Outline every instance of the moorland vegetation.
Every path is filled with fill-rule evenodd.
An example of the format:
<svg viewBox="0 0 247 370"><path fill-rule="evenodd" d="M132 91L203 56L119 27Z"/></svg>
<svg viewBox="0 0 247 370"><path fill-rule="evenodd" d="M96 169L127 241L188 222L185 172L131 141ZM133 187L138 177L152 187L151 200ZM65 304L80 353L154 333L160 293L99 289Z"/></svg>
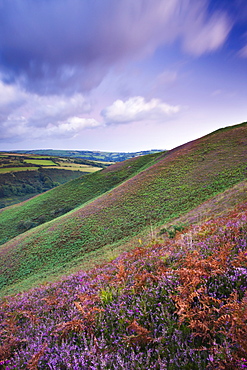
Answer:
<svg viewBox="0 0 247 370"><path fill-rule="evenodd" d="M0 363L3 369L40 369L88 369L119 369L138 370L157 369L180 370L225 369L234 370L246 368L247 362L247 227L247 207L246 202L222 217L212 218L198 225L189 227L178 233L175 238L168 238L135 248L110 262L86 272L80 272L58 282L34 289L29 292L10 297L6 297L0 301L1 313L0 331L2 335L0 350Z"/></svg>
<svg viewBox="0 0 247 370"><path fill-rule="evenodd" d="M195 370L218 369L239 370L247 367L247 182L246 159L247 123L220 130L167 152L136 158L115 165L60 186L23 203L4 209L0 214L1 232L8 241L0 247L1 292L0 363L4 370L21 369L37 370L50 369L117 369ZM18 227L24 212L33 221L42 209L46 218L43 223L24 232ZM72 210L62 216L54 214L50 217L54 204L52 198L65 208L67 199ZM14 233L4 230L13 224Z"/></svg>
<svg viewBox="0 0 247 370"><path fill-rule="evenodd" d="M247 123L220 130L170 151L131 159L126 162L118 163L94 174L86 176L87 180L76 179L71 183L72 189L65 184L21 205L13 206L1 212L1 228L2 242L13 237L0 248L0 268L6 272L0 276L0 289L9 290L20 284L27 286L49 279L51 275L68 273L72 268L80 267L85 260L91 259L91 254L100 253L102 248L109 246L113 249L127 239L136 235L145 229L164 224L186 213L212 197L246 179L246 161ZM27 218L27 226L41 216L47 215L51 220L23 233ZM59 218L54 211L61 208L70 211ZM33 207L36 207L36 215L32 217Z"/></svg>

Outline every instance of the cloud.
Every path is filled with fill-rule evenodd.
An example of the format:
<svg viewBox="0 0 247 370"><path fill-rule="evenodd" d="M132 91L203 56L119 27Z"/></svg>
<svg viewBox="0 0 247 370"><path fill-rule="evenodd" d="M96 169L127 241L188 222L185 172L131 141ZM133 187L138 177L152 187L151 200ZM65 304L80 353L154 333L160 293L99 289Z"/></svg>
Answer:
<svg viewBox="0 0 247 370"><path fill-rule="evenodd" d="M245 45L239 52L239 56L243 58L247 58L247 45Z"/></svg>
<svg viewBox="0 0 247 370"><path fill-rule="evenodd" d="M223 45L232 27L232 23L229 19L224 13L220 12L216 12L207 20L207 14L205 10L205 6L202 2L198 2L198 3L195 7L191 9L191 15L184 20L185 22L183 44L184 48L187 52L191 53L196 56L199 56L207 52L211 52L216 50ZM191 18L195 21L190 22Z"/></svg>
<svg viewBox="0 0 247 370"><path fill-rule="evenodd" d="M196 56L215 50L223 44L227 37L231 27L231 23L223 10L209 14L206 0L97 0L92 1L84 0L54 0L50 1L40 0L21 1L17 0L0 0L0 69L6 82L10 83L17 82L30 91L43 95L56 94L61 91L67 94L89 91L99 84L112 67L130 60L143 57L154 52L161 45L170 43L179 38L185 51Z"/></svg>
<svg viewBox="0 0 247 370"><path fill-rule="evenodd" d="M65 122L59 122L55 125L53 124L48 126L47 130L46 131L47 136L56 136L69 138L73 138L79 135L84 129L89 128L94 128L102 125L101 124L101 123L92 118L71 117Z"/></svg>
<svg viewBox="0 0 247 370"><path fill-rule="evenodd" d="M161 121L166 120L170 117L179 112L180 108L179 106L175 106L169 105L165 103L158 99L151 99L150 101L146 101L142 96L138 96L128 99L127 101L117 100L110 106L104 109L101 113L104 118L105 124L120 124L133 122L138 121Z"/></svg>
<svg viewBox="0 0 247 370"><path fill-rule="evenodd" d="M17 86L13 85L8 85L0 82L0 141L16 141L24 139L27 137L34 139L40 137L54 136L58 135L63 136L67 133L67 137L73 137L83 129L90 127L96 127L98 124L95 119L84 117L91 113L92 108L90 102L82 95L77 93L71 96L61 96L57 95L41 96L23 91Z"/></svg>

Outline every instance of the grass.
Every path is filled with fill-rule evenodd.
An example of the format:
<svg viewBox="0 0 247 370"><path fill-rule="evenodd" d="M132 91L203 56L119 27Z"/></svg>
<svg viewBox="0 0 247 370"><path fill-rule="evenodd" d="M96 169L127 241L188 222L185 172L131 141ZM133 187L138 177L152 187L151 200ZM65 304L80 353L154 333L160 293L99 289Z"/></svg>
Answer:
<svg viewBox="0 0 247 370"><path fill-rule="evenodd" d="M189 227L173 239L167 238L139 247L87 272L82 271L69 277L63 278L60 282L47 284L29 292L5 298L0 301L1 317L0 330L2 337L0 344L0 364L4 370L15 369L79 369L140 370L153 369L186 370L227 369L241 370L246 367L247 359L246 336L247 261L246 257L247 219L247 203L239 205L223 216L211 218L199 225Z"/></svg>
<svg viewBox="0 0 247 370"><path fill-rule="evenodd" d="M144 245L151 245L155 240L161 242L171 234L161 231L165 228L169 230L179 229L180 231L187 230L190 225L199 225L203 222L207 221L213 217L221 217L226 215L240 204L247 201L247 181L240 183L210 199L179 218L175 218L168 223L159 227L155 227L151 224L146 228L132 238L127 237L113 243L88 252L79 254L77 258L62 265L57 264L53 266L53 270L48 273L46 271L42 271L32 274L27 278L4 288L0 293L0 296L11 294L15 294L29 289L39 284L43 284L49 282L54 282L61 279L64 275L74 273L82 270L86 271L107 261L112 261L121 254ZM177 234L176 233L172 235L171 242Z"/></svg>
<svg viewBox="0 0 247 370"><path fill-rule="evenodd" d="M38 167L28 167L22 166L24 167L8 167L0 168L0 173L19 172L20 171L37 171L38 169Z"/></svg>
<svg viewBox="0 0 247 370"><path fill-rule="evenodd" d="M55 162L51 160L45 159L26 159L25 158L24 163L34 164L33 165L49 167L50 168L70 170L74 171L76 170L84 172L90 173L98 171L101 168L90 165L88 165L78 164L68 160L60 160L56 159Z"/></svg>
<svg viewBox="0 0 247 370"><path fill-rule="evenodd" d="M83 172L91 173L99 171L102 168L89 165L85 165L81 164L71 163L57 162L58 166L59 164L59 169L70 170L75 171L77 170ZM52 167L52 166L49 168L58 168L56 167Z"/></svg>
<svg viewBox="0 0 247 370"><path fill-rule="evenodd" d="M36 276L53 274L55 265L56 274L67 273L72 266L78 267L87 255L108 245L113 245L133 237L148 228L161 225L181 216L207 200L244 180L246 176L246 160L245 145L240 145L246 137L247 124L242 124L226 130L222 130L180 147L167 153L155 155L148 158L143 157L112 166L104 170L88 176L82 180L78 179L67 185L60 188L59 192L53 190L25 204L15 208L3 211L1 215L5 224L17 225L25 213L29 218L19 226L28 228L35 221L34 214L30 216L36 206L37 218L41 209L44 217L51 217L51 203L54 208L55 215L59 215L59 209L66 206L75 207L79 198L82 205L68 214L30 230L2 246L0 252L1 257L0 267L4 272L1 277L1 285L4 290L12 285L25 283L26 279ZM6 227L2 226L3 233L7 239L14 228L6 232ZM135 165L138 169L136 174L131 164ZM156 160L151 167L151 159ZM121 182L121 186L113 187Z"/></svg>
<svg viewBox="0 0 247 370"><path fill-rule="evenodd" d="M98 171L92 174L81 177L33 198L26 202L4 209L0 211L0 242L1 244L18 235L28 229L23 228L23 223L28 222L31 227L51 220L103 194L124 181L140 170L143 166L152 164L157 155L153 155L145 156L132 159L125 162L116 164L102 171ZM42 214L39 212L42 208Z"/></svg>
<svg viewBox="0 0 247 370"><path fill-rule="evenodd" d="M28 163L40 166L54 166L55 164L52 160L44 159L26 159L25 158L24 163Z"/></svg>

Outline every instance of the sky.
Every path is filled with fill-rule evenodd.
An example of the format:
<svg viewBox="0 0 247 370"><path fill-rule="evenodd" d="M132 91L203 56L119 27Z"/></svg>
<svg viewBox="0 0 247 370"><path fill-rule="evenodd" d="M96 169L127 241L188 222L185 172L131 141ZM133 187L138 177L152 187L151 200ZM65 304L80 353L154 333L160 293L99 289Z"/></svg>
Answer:
<svg viewBox="0 0 247 370"><path fill-rule="evenodd" d="M92 150L127 152L154 149L170 149L205 135L217 129L247 121L247 0L10 0L0 0L0 150L59 149Z"/></svg>

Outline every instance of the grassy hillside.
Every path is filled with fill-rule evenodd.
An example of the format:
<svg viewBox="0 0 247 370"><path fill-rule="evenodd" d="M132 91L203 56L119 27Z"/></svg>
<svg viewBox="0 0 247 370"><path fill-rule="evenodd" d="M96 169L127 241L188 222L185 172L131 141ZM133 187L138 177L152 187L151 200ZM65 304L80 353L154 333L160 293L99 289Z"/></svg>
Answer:
<svg viewBox="0 0 247 370"><path fill-rule="evenodd" d="M53 273L65 273L71 268L80 265L85 257L97 249L119 242L136 234L146 228L150 228L167 222L189 211L203 202L246 178L246 161L247 123L223 129L170 151L160 156L157 162L143 171L132 177L111 191L65 215L50 222L42 225L19 236L2 246L0 252L1 284L3 289L26 280L30 284L34 284ZM110 174L114 173L111 167L103 171Z"/></svg>
<svg viewBox="0 0 247 370"><path fill-rule="evenodd" d="M99 196L108 191L136 173L142 168L152 164L158 154L153 154L131 159L123 163L118 163L104 170L78 178L65 184L33 198L25 202L5 209L0 211L0 244L1 244L12 238L33 227L53 219Z"/></svg>
<svg viewBox="0 0 247 370"><path fill-rule="evenodd" d="M15 167L13 172L0 173L0 209L17 203L30 198L34 196L71 180L83 176L82 172L62 169L50 169L43 168L38 170L36 169L30 171L30 167L26 170L24 170L24 167L20 167L18 172Z"/></svg>
<svg viewBox="0 0 247 370"><path fill-rule="evenodd" d="M210 370L217 369L240 370L246 368L247 358L246 340L247 336L247 281L246 277L247 269L246 239L247 235L247 203L237 207L222 217L214 217L199 225L188 228L174 239L165 238L162 242L154 242L150 245L142 246L122 255L115 260L85 273L81 272L54 284L50 284L14 297L7 297L0 302L1 319L0 330L2 337L0 341L0 362L2 370L19 369L74 369L145 370L150 369L163 370Z"/></svg>

